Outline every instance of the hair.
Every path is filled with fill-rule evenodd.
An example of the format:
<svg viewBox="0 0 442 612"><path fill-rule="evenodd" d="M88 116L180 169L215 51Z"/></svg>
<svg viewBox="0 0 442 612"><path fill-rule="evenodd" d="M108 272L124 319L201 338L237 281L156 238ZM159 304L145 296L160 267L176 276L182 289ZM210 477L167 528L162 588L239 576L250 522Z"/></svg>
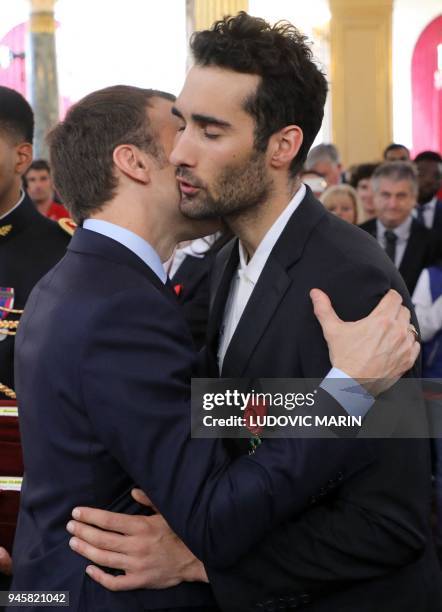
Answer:
<svg viewBox="0 0 442 612"><path fill-rule="evenodd" d="M400 149L404 149L408 152L409 152L408 148L404 145L397 143L391 143L385 148L383 154L383 158L386 159L386 157L387 153L391 151Z"/></svg>
<svg viewBox="0 0 442 612"><path fill-rule="evenodd" d="M365 163L354 166L352 169L349 182L352 187L356 189L360 181L371 178L376 170L380 164L378 163Z"/></svg>
<svg viewBox="0 0 442 612"><path fill-rule="evenodd" d="M340 158L338 150L336 146L330 143L328 144L323 143L316 146L312 148L308 154L305 165L306 170L312 169L317 163L321 161L326 160L338 165L340 164Z"/></svg>
<svg viewBox="0 0 442 612"><path fill-rule="evenodd" d="M324 205L327 209L331 197L334 195L348 195L352 201L355 213L355 219L354 224L360 224L363 220L364 214L362 205L359 197L355 189L351 186L347 184L342 184L338 185L329 186L320 197L320 200Z"/></svg>
<svg viewBox="0 0 442 612"><path fill-rule="evenodd" d="M14 90L4 86L0 86L0 131L10 137L16 143L26 142L32 144L34 131L34 117L32 109L29 104L21 94Z"/></svg>
<svg viewBox="0 0 442 612"><path fill-rule="evenodd" d="M114 197L117 184L117 180L114 173L113 152L118 145L125 144L132 144L149 153L161 163L165 162L163 151L157 140L157 135L151 129L146 111L153 97L159 97L172 101L176 100L173 95L160 91L121 85L117 85L91 93L70 108L64 121L57 125L48 136L51 164L56 188L76 222L80 223Z"/></svg>
<svg viewBox="0 0 442 612"><path fill-rule="evenodd" d="M255 120L255 149L262 152L266 150L270 136L286 126L295 124L301 128L303 133L303 142L290 167L290 176L296 176L301 169L311 146L321 126L328 86L324 75L314 63L311 50L307 43L307 38L288 22L281 21L272 26L263 19L250 16L242 10L234 17L228 16L214 23L211 29L194 33L191 39L191 48L196 64L200 66L215 66L232 70L240 73L258 75L261 80L255 92L244 101L244 108Z"/></svg>
<svg viewBox="0 0 442 612"><path fill-rule="evenodd" d="M384 178L389 179L395 182L406 180L412 184L414 192L417 194L418 190L418 177L416 169L410 162L398 161L393 161L389 162L386 162L380 165L374 172L372 177L373 185L373 189L377 190L379 186L379 181Z"/></svg>
<svg viewBox="0 0 442 612"><path fill-rule="evenodd" d="M43 159L35 159L31 164L26 172L25 176L32 170L40 170L38 171L44 170L48 172L49 174L51 173L51 169L49 164L47 160Z"/></svg>
<svg viewBox="0 0 442 612"><path fill-rule="evenodd" d="M437 152L429 150L420 153L415 157L414 162L416 163L422 161L430 161L438 163L442 163L442 156Z"/></svg>

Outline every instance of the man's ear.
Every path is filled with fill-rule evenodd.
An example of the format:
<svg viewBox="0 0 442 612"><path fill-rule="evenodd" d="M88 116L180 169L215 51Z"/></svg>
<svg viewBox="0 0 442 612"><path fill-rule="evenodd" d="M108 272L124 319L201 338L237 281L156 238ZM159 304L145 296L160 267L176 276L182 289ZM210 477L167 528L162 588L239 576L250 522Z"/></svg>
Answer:
<svg viewBox="0 0 442 612"><path fill-rule="evenodd" d="M270 137L268 148L268 152L271 166L274 168L278 168L289 167L292 161L296 156L300 149L303 141L303 133L301 128L295 125L291 125L285 127Z"/></svg>
<svg viewBox="0 0 442 612"><path fill-rule="evenodd" d="M115 165L123 174L136 181L141 183L146 184L150 181L150 176L151 168L150 157L136 146L128 144L123 144L116 147L113 152L113 161Z"/></svg>
<svg viewBox="0 0 442 612"><path fill-rule="evenodd" d="M33 156L33 149L32 144L24 142L16 146L16 162L15 169L17 173L22 176L25 174L32 162Z"/></svg>

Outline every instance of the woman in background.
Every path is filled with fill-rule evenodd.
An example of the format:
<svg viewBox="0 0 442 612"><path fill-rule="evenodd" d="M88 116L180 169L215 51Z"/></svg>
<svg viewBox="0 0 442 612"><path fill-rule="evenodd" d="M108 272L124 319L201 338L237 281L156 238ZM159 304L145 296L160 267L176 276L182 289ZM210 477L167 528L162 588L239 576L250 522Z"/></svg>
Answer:
<svg viewBox="0 0 442 612"><path fill-rule="evenodd" d="M329 211L344 220L352 224L359 224L364 221L364 215L361 203L355 189L349 185L344 184L328 187L321 196L320 200Z"/></svg>

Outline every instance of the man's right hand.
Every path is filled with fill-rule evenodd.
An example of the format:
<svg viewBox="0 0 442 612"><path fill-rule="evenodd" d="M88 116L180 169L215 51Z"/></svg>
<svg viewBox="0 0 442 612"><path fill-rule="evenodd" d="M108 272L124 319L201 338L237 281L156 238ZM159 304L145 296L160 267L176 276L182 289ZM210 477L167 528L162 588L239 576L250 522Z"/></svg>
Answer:
<svg viewBox="0 0 442 612"><path fill-rule="evenodd" d="M420 346L410 328L410 311L402 305L402 297L394 290L390 290L368 316L356 322L344 322L336 314L327 295L318 289L313 289L310 294L313 302L314 312L321 326L329 348L330 360L333 366L341 370L365 387L375 397L392 386L404 373L412 368L419 354Z"/></svg>
<svg viewBox="0 0 442 612"><path fill-rule="evenodd" d="M11 557L7 551L2 547L0 547L0 573L6 574L7 575L11 575L12 573L12 561Z"/></svg>

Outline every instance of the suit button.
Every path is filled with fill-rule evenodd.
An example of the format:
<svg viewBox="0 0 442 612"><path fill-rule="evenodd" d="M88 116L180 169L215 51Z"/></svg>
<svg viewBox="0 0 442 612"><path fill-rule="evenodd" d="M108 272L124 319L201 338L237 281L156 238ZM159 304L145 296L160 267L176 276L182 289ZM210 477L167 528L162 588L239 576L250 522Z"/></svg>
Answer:
<svg viewBox="0 0 442 612"><path fill-rule="evenodd" d="M309 501L311 505L315 504L317 501L317 497L315 496L311 496Z"/></svg>
<svg viewBox="0 0 442 612"><path fill-rule="evenodd" d="M265 611L268 612L276 612L276 608L274 600L267 600L269 601L265 602Z"/></svg>
<svg viewBox="0 0 442 612"><path fill-rule="evenodd" d="M319 496L322 497L326 496L327 494L327 490L323 487L321 487L319 492Z"/></svg>
<svg viewBox="0 0 442 612"><path fill-rule="evenodd" d="M328 487L330 488L334 488L334 487L336 483L337 482L333 479L330 479L328 482Z"/></svg>
<svg viewBox="0 0 442 612"><path fill-rule="evenodd" d="M300 595L300 599L303 604L306 604L311 602L311 598L309 594L305 593L304 593Z"/></svg>
<svg viewBox="0 0 442 612"><path fill-rule="evenodd" d="M297 598L292 596L288 600L288 609L291 610L296 609L298 606L298 600Z"/></svg>
<svg viewBox="0 0 442 612"><path fill-rule="evenodd" d="M342 481L344 478L344 474L341 472L340 471L337 475L337 479L338 481Z"/></svg>

